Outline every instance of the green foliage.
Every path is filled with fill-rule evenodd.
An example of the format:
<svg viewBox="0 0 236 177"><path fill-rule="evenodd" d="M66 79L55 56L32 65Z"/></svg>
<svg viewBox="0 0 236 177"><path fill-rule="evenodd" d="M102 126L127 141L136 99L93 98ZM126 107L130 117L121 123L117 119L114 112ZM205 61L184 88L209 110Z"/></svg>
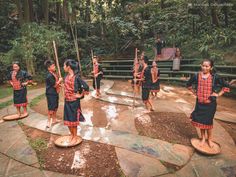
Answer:
<svg viewBox="0 0 236 177"><path fill-rule="evenodd" d="M30 103L30 107L36 106L40 101L41 100L45 98L45 94L42 94L38 96L33 99Z"/></svg>
<svg viewBox="0 0 236 177"><path fill-rule="evenodd" d="M98 0L94 1L82 0L79 1L73 0L64 1L60 0L49 0L49 9L41 8L45 5L40 1L33 1L33 16L30 23L20 23L20 14L16 14L17 5L16 2L20 2L22 6L22 1L1 1L0 17L0 79L0 84L5 78L1 73L5 73L8 65L14 60L18 60L32 73L40 74L42 79L44 70L43 63L46 59L53 58L52 40L56 40L58 49L58 54L61 66L65 58L76 58L76 53L71 32L71 24L75 28L74 32L78 38L78 43L82 67L86 70L87 66L90 61L90 52L92 48L96 55L105 54L119 54L125 51L129 56L134 47L145 49L150 57L154 56L153 48L155 45L154 39L159 34L166 42L166 47L172 47L175 45L181 48L183 57L210 57L221 63L224 58L225 54L224 48L231 48L236 42L235 38L236 34L235 30L236 26L236 7L230 4L235 4L235 0L231 0L227 1L229 6L216 6L218 7L207 6L209 0L173 0L154 0L150 1L132 0ZM45 12L49 11L49 25L44 25L45 21ZM212 14L214 7L219 24L215 24ZM25 12L21 9L23 14Z"/></svg>
<svg viewBox="0 0 236 177"><path fill-rule="evenodd" d="M12 94L12 88L11 87L7 87L3 86L5 87L0 87L0 99L4 98Z"/></svg>
<svg viewBox="0 0 236 177"><path fill-rule="evenodd" d="M46 143L45 139L41 138L37 138L35 139L31 139L30 142L29 142L32 148L37 151L41 151L47 148L47 141Z"/></svg>
<svg viewBox="0 0 236 177"><path fill-rule="evenodd" d="M57 41L58 47L63 47L64 51L69 46L66 33L62 31L57 27L54 26L48 27L34 23L30 23L28 24L24 24L20 30L20 36L14 40L12 42L12 48L9 52L4 55L4 60L10 63L15 60L19 60L25 64L27 68L30 72L34 74L35 72L34 68L37 64L41 64L42 65L45 60L50 58L53 59L53 51L52 42L53 40ZM43 68L37 68L36 66L36 72L41 70Z"/></svg>
<svg viewBox="0 0 236 177"><path fill-rule="evenodd" d="M11 100L8 101L0 103L0 109L2 109L6 107L11 105L12 103L13 105L13 101Z"/></svg>

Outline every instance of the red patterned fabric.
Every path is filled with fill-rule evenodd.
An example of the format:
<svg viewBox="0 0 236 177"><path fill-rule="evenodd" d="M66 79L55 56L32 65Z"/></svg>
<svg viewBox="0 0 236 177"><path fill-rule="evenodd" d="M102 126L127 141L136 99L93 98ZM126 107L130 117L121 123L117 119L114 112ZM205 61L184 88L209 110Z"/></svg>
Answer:
<svg viewBox="0 0 236 177"><path fill-rule="evenodd" d="M229 91L230 93L230 88L224 87L223 86L223 91L228 93Z"/></svg>
<svg viewBox="0 0 236 177"><path fill-rule="evenodd" d="M14 104L15 107L26 107L28 104L28 102L24 103L18 104Z"/></svg>
<svg viewBox="0 0 236 177"><path fill-rule="evenodd" d="M75 76L74 76L70 78L68 74L65 79L65 97L66 101L73 101L77 100L77 99L74 92L74 88Z"/></svg>
<svg viewBox="0 0 236 177"><path fill-rule="evenodd" d="M99 70L98 65L99 64L94 64L93 69L93 71L94 75L98 73Z"/></svg>
<svg viewBox="0 0 236 177"><path fill-rule="evenodd" d="M12 74L11 78L13 79L11 80L13 85L13 89L15 90L19 90L23 87L21 87L21 83L18 79L17 81L17 77L16 79L17 72L13 71Z"/></svg>
<svg viewBox="0 0 236 177"><path fill-rule="evenodd" d="M48 110L48 115L51 115L57 112L57 108L56 110Z"/></svg>
<svg viewBox="0 0 236 177"><path fill-rule="evenodd" d="M79 125L79 121L73 122L68 121L64 121L64 125L69 126L78 126Z"/></svg>
<svg viewBox="0 0 236 177"><path fill-rule="evenodd" d="M64 121L64 125L69 126L78 126L80 124L79 120L81 113L80 107L79 109L78 107L77 114L77 121L76 122Z"/></svg>
<svg viewBox="0 0 236 177"><path fill-rule="evenodd" d="M211 102L210 99L209 99L212 93L212 75L209 75L207 79L206 77L205 79L201 76L204 74L200 73L199 72L198 83L198 87L197 92L198 102L201 103L209 103Z"/></svg>
<svg viewBox="0 0 236 177"><path fill-rule="evenodd" d="M201 129L212 129L213 127L213 125L205 125L197 122L191 121L192 125Z"/></svg>
<svg viewBox="0 0 236 177"><path fill-rule="evenodd" d="M156 82L158 81L159 77L158 77L158 68L153 68L151 69L151 73L152 73L152 81L154 83L154 80ZM155 80L156 80L156 81Z"/></svg>

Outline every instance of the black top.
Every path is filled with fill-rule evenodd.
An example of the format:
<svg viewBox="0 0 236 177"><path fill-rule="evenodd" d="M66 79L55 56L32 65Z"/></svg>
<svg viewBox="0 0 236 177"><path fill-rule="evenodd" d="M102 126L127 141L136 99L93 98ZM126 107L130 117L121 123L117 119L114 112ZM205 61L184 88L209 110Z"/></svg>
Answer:
<svg viewBox="0 0 236 177"><path fill-rule="evenodd" d="M217 74L215 73L216 74L212 74L213 79L212 80L213 84L212 82L212 91L217 93L218 92L223 88L228 88L230 87L228 83L222 78ZM188 87L192 87L190 86L194 85L194 89L198 90L197 89L198 83L198 73L195 73L195 74L191 76L191 77L188 81L186 85Z"/></svg>
<svg viewBox="0 0 236 177"><path fill-rule="evenodd" d="M82 93L84 91L88 92L89 91L89 87L87 83L83 80L81 79L79 75L76 75L74 85L74 92L77 93L77 92Z"/></svg>
<svg viewBox="0 0 236 177"><path fill-rule="evenodd" d="M99 62L98 64L98 73L101 72L99 75L101 75L102 77L103 73L103 69L101 64Z"/></svg>
<svg viewBox="0 0 236 177"><path fill-rule="evenodd" d="M20 85L21 84L27 81L31 81L32 80L32 76L26 71L22 70L19 70L16 75L16 79L20 81ZM7 79L8 81L12 80L12 77L13 71L12 71L7 75ZM23 86L21 85L22 88L24 88L27 86Z"/></svg>
<svg viewBox="0 0 236 177"><path fill-rule="evenodd" d="M50 72L47 72L46 81L46 95L58 95L56 88L55 89L56 80L55 76Z"/></svg>
<svg viewBox="0 0 236 177"><path fill-rule="evenodd" d="M144 76L143 74L144 79L143 84L142 84L144 88L151 88L152 82L151 68L148 66L144 69Z"/></svg>

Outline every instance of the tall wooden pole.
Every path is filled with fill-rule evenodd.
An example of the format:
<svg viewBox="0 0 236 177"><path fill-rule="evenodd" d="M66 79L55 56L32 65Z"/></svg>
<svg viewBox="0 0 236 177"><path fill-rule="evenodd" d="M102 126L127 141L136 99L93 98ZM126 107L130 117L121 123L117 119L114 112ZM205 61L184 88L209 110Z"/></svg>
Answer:
<svg viewBox="0 0 236 177"><path fill-rule="evenodd" d="M95 75L94 70L95 69L93 61L94 55L93 54L93 50L91 48L91 57L93 58L91 58L93 66L93 74L94 76L95 88L97 92L97 86L96 79Z"/></svg>

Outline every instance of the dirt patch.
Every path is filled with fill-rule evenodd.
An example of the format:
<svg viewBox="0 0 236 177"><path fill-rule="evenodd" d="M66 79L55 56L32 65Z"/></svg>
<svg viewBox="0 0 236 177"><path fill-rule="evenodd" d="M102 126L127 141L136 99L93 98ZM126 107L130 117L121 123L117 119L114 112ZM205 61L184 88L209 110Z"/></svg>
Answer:
<svg viewBox="0 0 236 177"><path fill-rule="evenodd" d="M24 125L21 126L28 138L31 144L33 144L40 162L42 169L67 174L71 174L76 175L93 177L100 176L122 176L122 172L120 168L114 147L109 145L94 142L85 140L79 145L75 147L69 148L60 148L56 147L53 143L54 140L60 136L53 135ZM76 153L76 157L77 163L75 163L74 157ZM47 146L43 148L44 144Z"/></svg>
<svg viewBox="0 0 236 177"><path fill-rule="evenodd" d="M217 120L218 124L219 122L222 127L223 125L223 127L230 135L234 141L235 145L236 143L236 124L232 123L225 122L223 121Z"/></svg>
<svg viewBox="0 0 236 177"><path fill-rule="evenodd" d="M190 124L190 120L189 119L185 114L181 113L159 112L154 112L152 113L148 113L148 116L146 116L140 117L135 119L135 125L140 135L148 136L149 137L159 139L170 142L171 143L176 143L186 145L191 145L190 143L190 139L197 136L197 133L195 128Z"/></svg>

